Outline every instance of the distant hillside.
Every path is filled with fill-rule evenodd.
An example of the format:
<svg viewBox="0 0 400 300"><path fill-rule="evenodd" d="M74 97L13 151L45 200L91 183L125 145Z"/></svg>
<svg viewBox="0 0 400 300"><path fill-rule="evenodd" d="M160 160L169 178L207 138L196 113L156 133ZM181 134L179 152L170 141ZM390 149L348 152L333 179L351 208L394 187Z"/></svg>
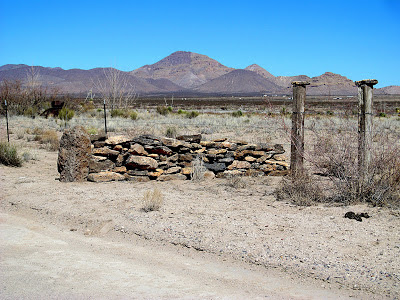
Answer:
<svg viewBox="0 0 400 300"><path fill-rule="evenodd" d="M281 89L271 81L260 75L252 71L240 69L238 69L221 76L206 83L195 89L195 91L203 93L240 94L248 94L257 93L261 94L268 93L275 93Z"/></svg>
<svg viewBox="0 0 400 300"><path fill-rule="evenodd" d="M121 71L121 75L127 79L128 85L134 87L136 92L143 95L165 95L176 94L193 96L197 94L234 94L238 95L285 94L290 95L292 91L291 81L309 81L310 85L307 89L307 93L311 95L357 95L357 89L353 81L339 74L329 72L311 78L306 75L286 76L275 76L257 64L253 64L243 69L236 69L230 68L207 56L190 52L178 51L153 64L144 66L130 72ZM37 66L34 70L40 74L40 83L46 86L59 88L62 93L86 94L91 88L95 94L99 92L96 88L96 83L100 81L104 82L105 78L104 72L108 72L111 68L96 68L88 70L76 69L65 70L61 68L52 68ZM0 67L0 81L5 79L25 82L31 67L23 64L7 64ZM376 94L400 94L400 86L391 86L376 89Z"/></svg>
<svg viewBox="0 0 400 300"><path fill-rule="evenodd" d="M99 93L97 82L105 82L105 74L110 68L96 68L88 70L76 69L65 70L60 68L47 68L38 66L33 68L39 75L39 79L42 85L49 87L54 87L59 88L61 92L79 94L85 94L91 89L95 92ZM127 72L121 72L121 74L127 81L128 85L134 87L136 92L143 94L162 93L180 90L183 89L167 79L153 79L139 78ZM25 82L31 67L26 65L7 65L0 68L0 81L5 79L12 80L18 79Z"/></svg>
<svg viewBox="0 0 400 300"><path fill-rule="evenodd" d="M207 56L190 52L179 51L173 53L165 58L154 64L144 66L131 72L135 76L143 78L149 78L156 79L165 78L184 88L193 88L229 72L234 69L225 66Z"/></svg>

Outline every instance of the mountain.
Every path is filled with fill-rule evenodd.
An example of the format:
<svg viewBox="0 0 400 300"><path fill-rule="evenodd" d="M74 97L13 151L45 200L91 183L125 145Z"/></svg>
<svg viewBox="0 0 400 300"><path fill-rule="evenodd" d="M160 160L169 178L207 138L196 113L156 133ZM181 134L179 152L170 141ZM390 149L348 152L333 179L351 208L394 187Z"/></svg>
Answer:
<svg viewBox="0 0 400 300"><path fill-rule="evenodd" d="M395 95L400 95L400 86L387 86L382 88L376 89L375 93L378 94Z"/></svg>
<svg viewBox="0 0 400 300"><path fill-rule="evenodd" d="M256 64L253 64L245 68L245 70L253 71L254 72L274 82L276 77L263 68Z"/></svg>
<svg viewBox="0 0 400 300"><path fill-rule="evenodd" d="M88 70L76 69L65 70L60 68L48 68L35 65L34 70L39 75L38 79L42 85L52 88L53 87L60 89L60 92L76 94L86 94L91 88L94 93L99 92L99 83L106 83L106 74L113 70L110 68L96 68ZM127 72L120 71L120 76L126 80L127 86L134 88L136 93L145 94L159 94L182 90L183 88L173 83L167 79L155 79L139 78ZM5 65L0 68L0 81L5 79L10 80L19 80L25 82L32 67L25 65Z"/></svg>
<svg viewBox="0 0 400 300"><path fill-rule="evenodd" d="M316 77L312 77L310 80L310 84L307 89L307 93L311 95L357 95L357 88L354 82L346 77L341 75L329 72L328 72Z"/></svg>
<svg viewBox="0 0 400 300"><path fill-rule="evenodd" d="M191 88L199 86L204 83L227 73L234 69L225 66L207 56L190 52L179 51L173 53L165 58L151 65L146 65L131 72L131 74L141 78L147 78L156 79L165 78L182 87L187 88Z"/></svg>
<svg viewBox="0 0 400 300"><path fill-rule="evenodd" d="M178 51L153 64L144 66L130 72L117 71L126 81L128 86L134 87L136 93L143 95L166 95L170 94L189 95L204 94L225 95L234 94L238 95L281 94L291 95L292 91L291 81L309 81L311 85L307 86L307 95L357 95L357 89L353 81L339 74L328 72L312 78L305 75L289 76L275 76L257 64L253 64L243 69L230 68L207 56L190 52ZM33 68L40 76L39 80L42 85L59 89L62 93L85 94L91 89L95 94L99 93L98 82L106 82L106 74L116 69L108 68L95 68L90 70L53 68L38 66ZM26 84L27 76L33 67L22 64L7 64L0 67L0 82L5 79L10 80L19 80ZM400 94L400 86L390 86L375 90L377 94Z"/></svg>
<svg viewBox="0 0 400 300"><path fill-rule="evenodd" d="M224 94L252 94L256 93L260 94L269 93L276 93L281 88L271 81L255 72L247 70L241 69L237 69L219 77L212 80L194 89L194 90L201 93Z"/></svg>

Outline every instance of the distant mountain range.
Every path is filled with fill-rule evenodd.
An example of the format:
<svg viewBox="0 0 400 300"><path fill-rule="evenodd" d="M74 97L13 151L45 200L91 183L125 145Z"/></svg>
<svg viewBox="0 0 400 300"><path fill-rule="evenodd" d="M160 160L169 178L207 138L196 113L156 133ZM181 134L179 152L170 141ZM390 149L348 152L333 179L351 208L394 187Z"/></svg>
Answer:
<svg viewBox="0 0 400 300"><path fill-rule="evenodd" d="M121 72L121 76L123 76L129 85L134 87L136 92L142 95L200 95L247 95L280 94L291 95L291 81L309 81L311 85L307 86L307 94L314 95L357 95L357 89L353 81L341 75L328 72L312 78L305 75L289 76L275 76L255 63L243 69L230 68L207 56L190 52L178 51L153 64L144 66L130 72ZM80 94L85 95L90 89L95 93L99 92L98 82L106 82L106 74L111 68L95 68L90 70L53 68L35 66L34 70L39 74L39 80L42 85L59 88L63 93ZM20 80L25 83L31 67L23 64L14 65L8 64L0 67L0 80ZM390 86L376 89L376 94L400 94L400 86Z"/></svg>

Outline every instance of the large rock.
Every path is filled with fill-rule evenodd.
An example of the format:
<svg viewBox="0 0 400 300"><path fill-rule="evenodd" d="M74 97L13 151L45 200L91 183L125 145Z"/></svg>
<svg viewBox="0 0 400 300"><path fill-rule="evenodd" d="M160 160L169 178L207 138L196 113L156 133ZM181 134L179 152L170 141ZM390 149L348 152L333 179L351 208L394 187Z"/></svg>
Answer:
<svg viewBox="0 0 400 300"><path fill-rule="evenodd" d="M75 127L64 131L63 136L61 137L59 149L57 167L60 174L60 181L64 182L83 181L87 180L89 172L89 162L91 154L91 144L89 135L84 128L80 126Z"/></svg>
<svg viewBox="0 0 400 300"><path fill-rule="evenodd" d="M225 163L211 163L213 164L208 163L204 163L204 165L207 169L212 171L215 172L220 172L225 171L226 167Z"/></svg>
<svg viewBox="0 0 400 300"><path fill-rule="evenodd" d="M182 135L177 137L178 140L182 140L186 142L195 143L200 143L202 136L201 134L198 134L194 135Z"/></svg>
<svg viewBox="0 0 400 300"><path fill-rule="evenodd" d="M126 162L126 165L130 167L137 168L145 170L151 169L155 169L159 166L158 165L157 161L152 158L143 156L130 155Z"/></svg>

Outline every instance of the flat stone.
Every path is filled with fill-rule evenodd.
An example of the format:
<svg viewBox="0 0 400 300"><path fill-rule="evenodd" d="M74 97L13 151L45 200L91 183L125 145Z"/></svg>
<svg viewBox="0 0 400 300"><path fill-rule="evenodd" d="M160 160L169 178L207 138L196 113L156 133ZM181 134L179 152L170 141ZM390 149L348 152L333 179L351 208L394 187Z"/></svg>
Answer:
<svg viewBox="0 0 400 300"><path fill-rule="evenodd" d="M121 152L123 148L122 145L118 145L114 146L113 150Z"/></svg>
<svg viewBox="0 0 400 300"><path fill-rule="evenodd" d="M102 157L105 159L99 159L98 156L91 156L89 162L89 173L98 173L102 171L108 171L114 168L115 167L115 163L105 157Z"/></svg>
<svg viewBox="0 0 400 300"><path fill-rule="evenodd" d="M211 155L215 154L213 155L223 154L227 153L227 150L225 149L208 149L207 154Z"/></svg>
<svg viewBox="0 0 400 300"><path fill-rule="evenodd" d="M227 167L228 170L239 169L249 169L251 166L252 165L248 162L246 161L242 161L235 160L232 164Z"/></svg>
<svg viewBox="0 0 400 300"><path fill-rule="evenodd" d="M146 170L151 169L155 169L159 166L158 165L157 161L152 158L143 156L130 155L127 160L126 163L126 165L133 168L137 168Z"/></svg>
<svg viewBox="0 0 400 300"><path fill-rule="evenodd" d="M376 85L378 82L378 80L374 79L363 79L365 80L355 81L355 83L357 86L361 86L365 84L371 86Z"/></svg>
<svg viewBox="0 0 400 300"><path fill-rule="evenodd" d="M181 169L181 173L184 175L191 175L191 174L193 170L193 168L191 167L185 167Z"/></svg>
<svg viewBox="0 0 400 300"><path fill-rule="evenodd" d="M204 163L204 167L205 167L209 170L213 171L214 172L222 172L222 171L226 170L226 167L225 163L211 163L213 164L208 163Z"/></svg>
<svg viewBox="0 0 400 300"><path fill-rule="evenodd" d="M133 155L147 156L148 154L148 153L144 148L143 146L137 143L131 145L130 149L127 151Z"/></svg>
<svg viewBox="0 0 400 300"><path fill-rule="evenodd" d="M184 140L185 142L196 143L200 143L201 141L202 136L201 134L197 134L195 135L182 135L177 137L178 140Z"/></svg>
<svg viewBox="0 0 400 300"><path fill-rule="evenodd" d="M158 137L151 135L142 135L138 137L132 139L133 142L138 143L142 145L153 146L161 146L162 144L162 143Z"/></svg>
<svg viewBox="0 0 400 300"><path fill-rule="evenodd" d="M115 156L114 157L119 155L121 153L118 151L109 149L108 147L104 147L100 148L95 148L92 150L92 154L97 155L109 157Z"/></svg>
<svg viewBox="0 0 400 300"><path fill-rule="evenodd" d="M145 170L128 170L127 173L132 176L147 176L149 175L149 171Z"/></svg>
<svg viewBox="0 0 400 300"><path fill-rule="evenodd" d="M294 81L290 83L294 86L301 86L310 85L310 82L306 81Z"/></svg>
<svg viewBox="0 0 400 300"><path fill-rule="evenodd" d="M276 154L272 156L272 159L278 161L286 161L288 158L284 155L280 154Z"/></svg>
<svg viewBox="0 0 400 300"><path fill-rule="evenodd" d="M112 171L118 173L126 173L127 171L126 167L124 166L119 166L121 167L116 167L111 170Z"/></svg>
<svg viewBox="0 0 400 300"><path fill-rule="evenodd" d="M173 151L169 148L165 146L145 146L145 150L150 153L161 154L161 155L165 155L169 156L169 155L173 154Z"/></svg>
<svg viewBox="0 0 400 300"><path fill-rule="evenodd" d="M214 172L210 171L205 171L203 175L203 178L207 180L214 179L216 176Z"/></svg>
<svg viewBox="0 0 400 300"><path fill-rule="evenodd" d="M259 169L264 172L270 172L276 170L276 166L274 165L268 164L264 164L262 165L261 165Z"/></svg>
<svg viewBox="0 0 400 300"><path fill-rule="evenodd" d="M218 162L220 163L224 163L226 164L231 163L235 160L234 159L233 157L224 157L226 158L219 159Z"/></svg>
<svg viewBox="0 0 400 300"><path fill-rule="evenodd" d="M211 141L201 141L200 144L201 146L206 147L208 148L215 147L216 143Z"/></svg>
<svg viewBox="0 0 400 300"><path fill-rule="evenodd" d="M109 137L109 138L105 140L105 143L109 145L114 145L126 143L130 141L130 138L129 138L125 136L119 135L120 136L115 136Z"/></svg>
<svg viewBox="0 0 400 300"><path fill-rule="evenodd" d="M179 154L179 160L182 161L192 161L193 159L193 155L188 153L186 154Z"/></svg>
<svg viewBox="0 0 400 300"><path fill-rule="evenodd" d="M93 142L94 149L95 148L100 148L105 146L105 141L97 141Z"/></svg>
<svg viewBox="0 0 400 300"><path fill-rule="evenodd" d="M251 156L246 156L245 159L245 161L249 162L253 162L256 161L256 158L255 158Z"/></svg>
<svg viewBox="0 0 400 300"><path fill-rule="evenodd" d="M87 179L89 180L87 181L98 182L103 182L116 181L120 181L125 180L125 176L122 175L115 172L105 171L106 172L93 173L89 174Z"/></svg>
<svg viewBox="0 0 400 300"><path fill-rule="evenodd" d="M162 181L179 180L185 180L188 178L184 175L179 173L178 174L174 174L162 175L157 178L158 181Z"/></svg>
<svg viewBox="0 0 400 300"><path fill-rule="evenodd" d="M164 173L164 170L160 169L156 169L155 171L151 172L148 173L149 177L152 179L156 179Z"/></svg>
<svg viewBox="0 0 400 300"><path fill-rule="evenodd" d="M180 167L176 167L178 166L174 167L168 169L164 171L164 174L173 174L178 173L180 172L182 168Z"/></svg>

